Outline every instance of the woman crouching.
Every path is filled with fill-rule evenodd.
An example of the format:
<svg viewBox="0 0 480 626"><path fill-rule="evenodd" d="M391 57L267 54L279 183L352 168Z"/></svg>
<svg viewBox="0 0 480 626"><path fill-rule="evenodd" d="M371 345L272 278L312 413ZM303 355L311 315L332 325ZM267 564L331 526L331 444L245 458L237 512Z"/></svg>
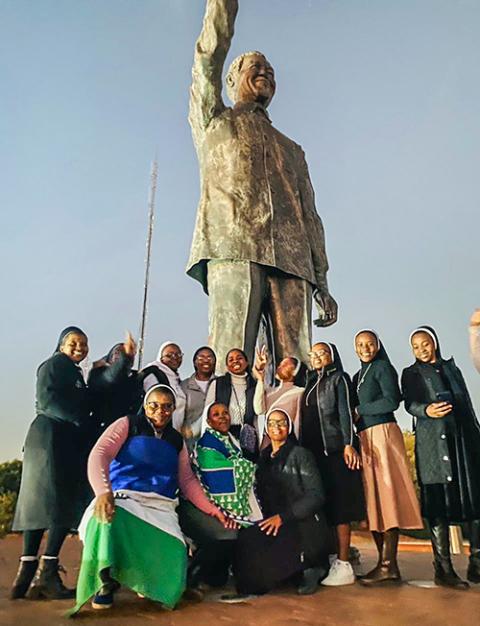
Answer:
<svg viewBox="0 0 480 626"><path fill-rule="evenodd" d="M196 550L189 568L188 586L191 590L201 588L204 584L215 587L221 587L226 584L233 559L237 533L236 529L244 524L261 519L262 515L254 494L253 488L256 465L244 457L239 443L229 431L231 424L231 417L228 407L221 403L213 403L205 408L202 418L201 436L194 448L193 458L195 470L208 498L225 513L229 522L225 525L206 515L188 502L181 500L179 511L180 524L185 535L194 541Z"/></svg>
<svg viewBox="0 0 480 626"><path fill-rule="evenodd" d="M322 482L312 453L299 446L292 432L292 422L287 412L281 409L274 409L266 415L266 429L271 444L261 452L256 473L257 488L264 519L256 525L240 531L237 544L235 574L238 593L263 594L296 575L302 576L297 592L303 595L315 593L320 577L326 573L329 532L322 509L325 498Z"/></svg>
<svg viewBox="0 0 480 626"><path fill-rule="evenodd" d="M108 427L93 449L89 459L89 480L97 497L85 512L80 529L84 547L77 589L77 603L72 613L76 612L93 596L92 608L110 608L113 603L113 594L122 584L142 595L173 609L185 589L187 555L184 539L179 526L176 512L178 487L200 509L224 522L224 516L206 497L190 467L187 451L181 435L170 425L175 406L175 394L169 386L159 385L150 389L144 397L143 414L121 418Z"/></svg>

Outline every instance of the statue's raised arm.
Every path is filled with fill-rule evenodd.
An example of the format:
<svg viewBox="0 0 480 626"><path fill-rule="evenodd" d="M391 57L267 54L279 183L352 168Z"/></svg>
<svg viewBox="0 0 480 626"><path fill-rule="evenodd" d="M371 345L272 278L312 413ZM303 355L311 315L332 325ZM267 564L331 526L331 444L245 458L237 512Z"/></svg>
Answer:
<svg viewBox="0 0 480 626"><path fill-rule="evenodd" d="M238 0L207 0L206 10L202 29L195 48L190 101L189 119L195 143L198 146L206 129L214 117L220 114L225 108L221 93L222 89L222 72L225 60L229 50L234 31L234 23L238 8Z"/></svg>
<svg viewBox="0 0 480 626"><path fill-rule="evenodd" d="M187 273L201 283L209 298L209 344L215 350L218 364L223 364L231 348L242 348L249 359L253 359L261 318L266 319L271 330L268 334L269 347L277 363L284 358L293 356L309 363L313 297L319 312L318 325L328 326L337 320L337 306L328 289L327 276L328 264L323 226L315 207L315 200L304 152L300 146L273 126L267 109L276 92L275 70L263 52L252 50L241 54L232 61L226 75L226 93L233 106L227 106L222 99L222 71L234 32L239 0L207 0L202 30L196 43L189 115L200 168L200 198Z"/></svg>

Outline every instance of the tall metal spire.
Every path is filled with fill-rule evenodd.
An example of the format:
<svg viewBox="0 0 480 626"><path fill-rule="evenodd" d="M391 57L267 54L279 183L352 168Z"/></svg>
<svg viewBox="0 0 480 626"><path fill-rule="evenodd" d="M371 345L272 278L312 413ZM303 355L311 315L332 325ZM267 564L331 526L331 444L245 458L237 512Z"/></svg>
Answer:
<svg viewBox="0 0 480 626"><path fill-rule="evenodd" d="M150 177L150 188L148 204L148 219L145 264L145 273L143 295L143 299L138 352L138 369L141 369L143 358L146 327L150 269L152 242L155 212L155 200L157 184L157 180L158 166L156 158L152 163Z"/></svg>

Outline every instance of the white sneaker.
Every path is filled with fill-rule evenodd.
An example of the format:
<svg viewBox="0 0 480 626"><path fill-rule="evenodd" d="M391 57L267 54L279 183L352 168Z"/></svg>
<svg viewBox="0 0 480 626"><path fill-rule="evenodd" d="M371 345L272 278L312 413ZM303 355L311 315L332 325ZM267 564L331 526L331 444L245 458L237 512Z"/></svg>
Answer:
<svg viewBox="0 0 480 626"><path fill-rule="evenodd" d="M349 585L355 583L356 578L351 564L347 561L343 561L336 559L331 565L328 576L321 582L322 585L327 586L338 586Z"/></svg>

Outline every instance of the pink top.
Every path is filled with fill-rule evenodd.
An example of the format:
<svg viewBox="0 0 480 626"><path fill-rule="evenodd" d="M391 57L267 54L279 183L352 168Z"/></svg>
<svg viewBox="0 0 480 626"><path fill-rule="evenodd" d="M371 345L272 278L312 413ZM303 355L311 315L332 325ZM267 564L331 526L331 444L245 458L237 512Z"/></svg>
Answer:
<svg viewBox="0 0 480 626"><path fill-rule="evenodd" d="M128 437L129 426L128 417L122 417L110 425L100 437L91 452L88 461L88 478L96 496L112 491L109 475L109 466ZM178 480L180 489L185 497L199 509L210 515L215 515L219 510L207 497L200 483L194 474L191 468L187 449L184 443L179 455Z"/></svg>

